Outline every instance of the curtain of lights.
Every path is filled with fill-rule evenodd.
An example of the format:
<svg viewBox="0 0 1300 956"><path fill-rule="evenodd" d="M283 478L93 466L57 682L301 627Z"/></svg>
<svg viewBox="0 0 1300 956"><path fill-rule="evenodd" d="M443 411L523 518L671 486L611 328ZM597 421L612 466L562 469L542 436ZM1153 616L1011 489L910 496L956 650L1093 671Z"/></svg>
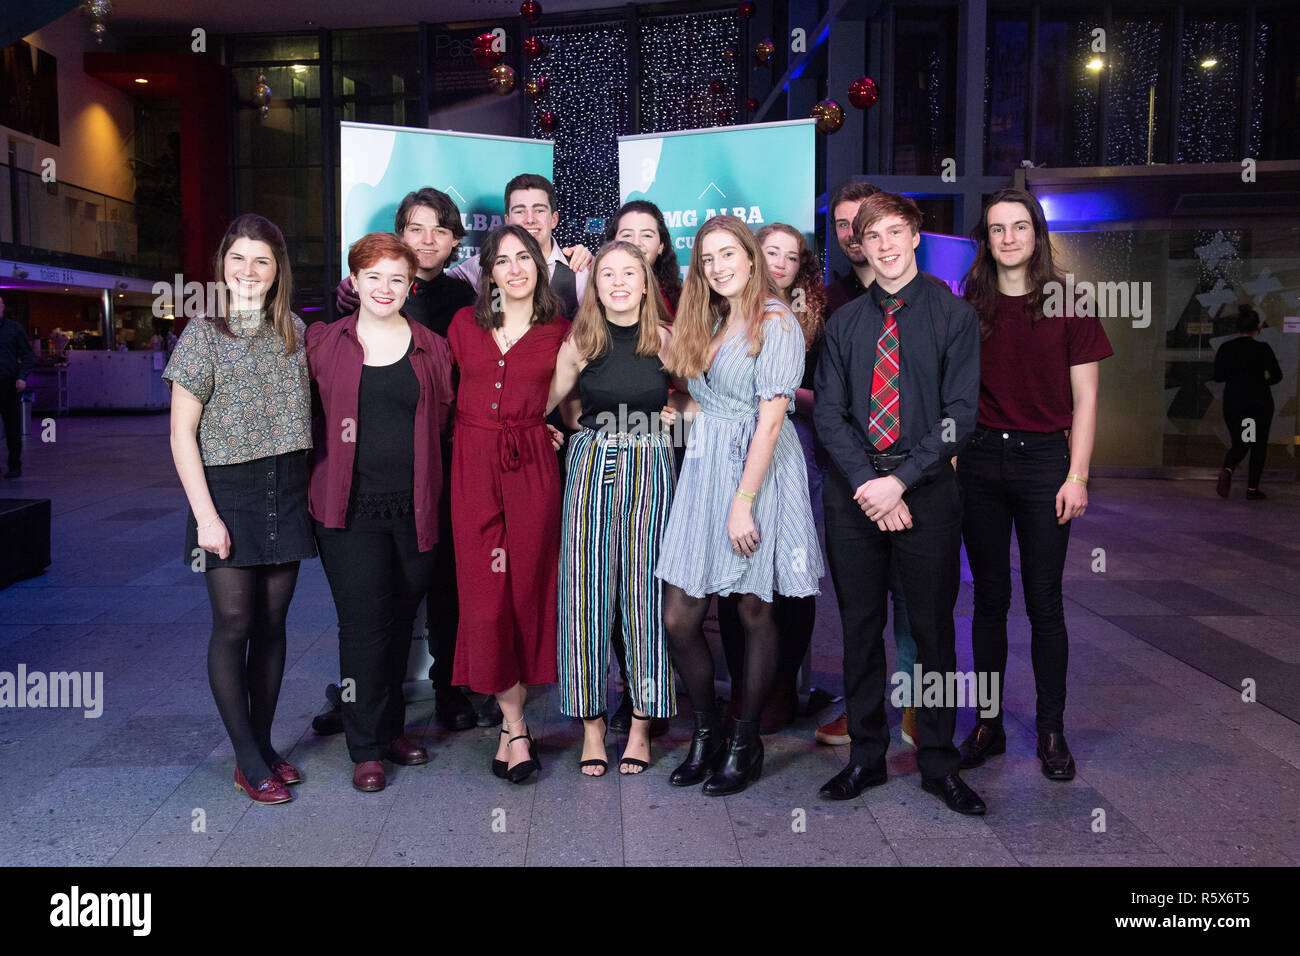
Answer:
<svg viewBox="0 0 1300 956"><path fill-rule="evenodd" d="M728 125L746 121L740 97L740 70L752 64L752 50L743 48L741 22L734 9L727 11L642 19L640 23L640 132L660 132Z"/></svg>
<svg viewBox="0 0 1300 956"><path fill-rule="evenodd" d="M1162 138L1168 120L1161 113L1167 76L1162 78L1162 66L1167 74L1165 44L1166 22L1154 19L1116 19L1110 40L1107 95L1108 133L1103 165L1145 165L1148 161L1148 143L1150 139L1152 162L1161 162L1166 151Z"/></svg>
<svg viewBox="0 0 1300 956"><path fill-rule="evenodd" d="M1241 26L1236 20L1189 20L1185 24L1182 45L1182 90L1176 163L1239 161L1241 149L1240 130L1241 90L1240 84Z"/></svg>
<svg viewBox="0 0 1300 956"><path fill-rule="evenodd" d="M542 75L548 78L548 90L532 107L531 136L555 140L555 185L559 201L560 221L555 233L562 246L582 242L594 251L601 244L603 219L618 209L618 169L616 137L629 132L628 35L621 22L572 27L540 28L532 32L547 44L549 53L529 65L528 77ZM538 124L538 116L548 109L559 119L554 132L545 134Z"/></svg>

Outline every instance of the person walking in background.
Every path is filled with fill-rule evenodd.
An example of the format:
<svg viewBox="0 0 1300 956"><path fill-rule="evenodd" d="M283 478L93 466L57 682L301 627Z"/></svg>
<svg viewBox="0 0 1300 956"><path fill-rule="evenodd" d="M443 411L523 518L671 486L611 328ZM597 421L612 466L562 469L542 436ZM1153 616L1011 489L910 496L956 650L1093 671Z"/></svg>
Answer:
<svg viewBox="0 0 1300 956"><path fill-rule="evenodd" d="M194 318L186 326L162 375L172 392L170 441L173 459L189 503L185 562L203 573L214 619L207 655L208 678L216 705L236 753L235 785L256 803L274 804L293 799L286 786L301 782L301 774L272 747L271 732L286 660L286 619L302 560L317 556L308 509L308 450L312 447L310 382L304 345L306 326L290 309L292 282L288 253L280 229L259 215L247 214L230 223L217 254L213 273L222 277L227 293L215 315Z"/></svg>
<svg viewBox="0 0 1300 956"><path fill-rule="evenodd" d="M1283 378L1276 355L1268 344L1259 341L1260 321L1258 314L1247 304L1238 308L1237 326L1238 336L1222 344L1216 352L1213 381L1225 383L1222 405L1231 443L1216 485L1216 493L1223 498L1228 498L1234 469L1250 453L1246 499L1261 500L1267 497L1259 488L1267 454L1269 432L1274 412L1274 404L1270 389Z"/></svg>
<svg viewBox="0 0 1300 956"><path fill-rule="evenodd" d="M20 402L22 393L26 388L26 381L35 365L36 359L25 330L18 322L5 317L5 301L0 297L0 418L5 434L8 453L8 463L4 478L15 479L22 476L21 455L22 444L20 420Z"/></svg>

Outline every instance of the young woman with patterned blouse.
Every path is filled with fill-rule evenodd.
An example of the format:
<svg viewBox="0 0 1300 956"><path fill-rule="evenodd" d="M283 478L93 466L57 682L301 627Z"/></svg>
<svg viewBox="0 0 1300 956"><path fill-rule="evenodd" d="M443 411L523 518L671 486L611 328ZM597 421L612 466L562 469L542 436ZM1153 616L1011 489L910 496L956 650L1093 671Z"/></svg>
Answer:
<svg viewBox="0 0 1300 956"><path fill-rule="evenodd" d="M215 315L192 318L182 334L162 377L172 386L171 445L174 462L190 505L185 560L204 575L214 619L208 650L208 682L236 755L235 784L257 803L280 803L292 799L286 785L300 783L301 775L271 745L271 729L281 685L286 652L285 620L302 559L317 555L307 508L308 451L311 447L310 389L304 347L305 325L290 309L293 278L281 230L262 217L248 213L231 222L221 243L213 271L225 284Z"/></svg>

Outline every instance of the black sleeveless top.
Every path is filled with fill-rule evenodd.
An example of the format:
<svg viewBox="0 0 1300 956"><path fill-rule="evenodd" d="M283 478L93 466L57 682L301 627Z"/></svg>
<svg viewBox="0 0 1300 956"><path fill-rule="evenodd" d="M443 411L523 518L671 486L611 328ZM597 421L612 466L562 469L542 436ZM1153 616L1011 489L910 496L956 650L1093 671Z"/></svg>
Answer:
<svg viewBox="0 0 1300 956"><path fill-rule="evenodd" d="M405 355L395 363L382 366L363 365L360 382L352 509L353 516L383 517L411 514L414 477L414 440L415 414L420 395L419 381L409 359L415 342L413 337Z"/></svg>
<svg viewBox="0 0 1300 956"><path fill-rule="evenodd" d="M658 414L667 402L670 378L657 355L640 356L635 353L640 332L638 326L623 327L605 320L610 344L604 354L589 362L579 375L579 384L582 413L578 421L583 427L611 433L622 431L637 434L655 434Z"/></svg>

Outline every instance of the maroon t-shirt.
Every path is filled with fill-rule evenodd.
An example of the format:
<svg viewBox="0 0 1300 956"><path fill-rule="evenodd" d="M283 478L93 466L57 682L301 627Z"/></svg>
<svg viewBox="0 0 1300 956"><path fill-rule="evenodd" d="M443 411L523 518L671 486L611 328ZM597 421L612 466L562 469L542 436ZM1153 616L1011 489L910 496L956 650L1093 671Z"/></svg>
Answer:
<svg viewBox="0 0 1300 956"><path fill-rule="evenodd" d="M1100 321L1095 317L1062 316L1032 320L1026 296L999 295L994 329L989 338L981 342L981 375L978 423L989 427L1032 432L1053 432L1071 428L1073 407L1069 367L1099 361L1114 353Z"/></svg>

